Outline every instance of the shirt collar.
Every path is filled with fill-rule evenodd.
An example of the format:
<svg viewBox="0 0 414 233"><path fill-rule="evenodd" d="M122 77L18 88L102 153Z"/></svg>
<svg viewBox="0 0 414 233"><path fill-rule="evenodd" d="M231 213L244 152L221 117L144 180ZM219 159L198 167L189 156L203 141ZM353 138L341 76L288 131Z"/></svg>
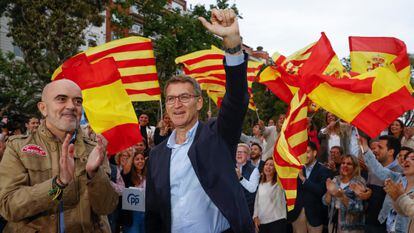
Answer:
<svg viewBox="0 0 414 233"><path fill-rule="evenodd" d="M186 139L184 143L182 144L177 144L176 141L176 129L174 129L174 130L170 136L167 142L167 147L173 149L178 147L182 145L184 145L188 143L194 139L196 130L199 124L199 121L197 121L192 128L188 131L186 135Z"/></svg>
<svg viewBox="0 0 414 233"><path fill-rule="evenodd" d="M386 168L390 168L389 169L393 168L397 166L399 166L398 162L399 161L395 160L393 162L386 166Z"/></svg>
<svg viewBox="0 0 414 233"><path fill-rule="evenodd" d="M306 166L304 167L308 170L312 170L315 165L317 161L315 160L310 166Z"/></svg>

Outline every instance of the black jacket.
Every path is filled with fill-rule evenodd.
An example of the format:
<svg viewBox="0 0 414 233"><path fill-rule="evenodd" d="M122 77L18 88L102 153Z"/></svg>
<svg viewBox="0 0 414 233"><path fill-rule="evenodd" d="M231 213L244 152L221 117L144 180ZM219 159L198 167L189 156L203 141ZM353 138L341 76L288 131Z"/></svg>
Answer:
<svg viewBox="0 0 414 233"><path fill-rule="evenodd" d="M241 186L235 172L235 159L236 149L241 133L243 120L247 110L249 96L247 92L246 70L247 66L247 55L243 64L231 67L225 66L226 76L226 92L217 119L213 119L206 123L199 122L194 140L188 152L189 158L202 187L206 193L228 221L233 231L237 233L254 233L254 227ZM146 190L146 233L171 233L170 172L170 161L171 151L166 145L167 139L151 150L148 164Z"/></svg>
<svg viewBox="0 0 414 233"><path fill-rule="evenodd" d="M328 219L327 212L327 208L322 202L322 197L326 192L326 179L330 177L331 175L329 170L319 163L317 162L314 167L308 179L302 184L302 182L298 177L297 199L296 197L295 207L293 210L288 212L288 220L293 223L298 217L303 207L304 208L306 217L309 224L316 227L327 223ZM303 167L303 173L306 177L305 169Z"/></svg>

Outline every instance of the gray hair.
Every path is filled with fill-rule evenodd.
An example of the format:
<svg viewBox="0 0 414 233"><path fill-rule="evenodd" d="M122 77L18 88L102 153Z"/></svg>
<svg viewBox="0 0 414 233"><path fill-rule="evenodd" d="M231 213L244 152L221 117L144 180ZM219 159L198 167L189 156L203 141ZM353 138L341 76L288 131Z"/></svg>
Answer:
<svg viewBox="0 0 414 233"><path fill-rule="evenodd" d="M168 87L170 84L179 83L188 83L192 85L194 89L194 94L200 97L202 92L199 84L195 79L185 75L177 75L172 77L169 80L168 79L164 88L164 94L166 97L166 91Z"/></svg>

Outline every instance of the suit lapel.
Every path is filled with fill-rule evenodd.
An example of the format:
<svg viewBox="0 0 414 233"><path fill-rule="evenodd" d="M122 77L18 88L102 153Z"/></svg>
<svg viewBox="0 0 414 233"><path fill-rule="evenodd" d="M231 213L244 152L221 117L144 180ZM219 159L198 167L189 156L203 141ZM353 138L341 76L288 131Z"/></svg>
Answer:
<svg viewBox="0 0 414 233"><path fill-rule="evenodd" d="M190 161L197 176L198 178L199 176L197 162L197 157L196 159L197 154L195 149L196 147L197 142L201 132L201 130L204 124L200 121L199 122L198 127L197 127L195 136L191 146L188 152L188 154Z"/></svg>
<svg viewBox="0 0 414 233"><path fill-rule="evenodd" d="M164 175L159 176L161 182L160 187L165 187L162 195L170 200L170 171L171 153L172 153L171 149L166 146L166 143L165 145L161 147L160 156L161 156L156 165L155 166L159 174L166 174Z"/></svg>
<svg viewBox="0 0 414 233"><path fill-rule="evenodd" d="M309 177L310 180L312 180L316 175L318 168L319 164L320 163L316 162L313 168Z"/></svg>

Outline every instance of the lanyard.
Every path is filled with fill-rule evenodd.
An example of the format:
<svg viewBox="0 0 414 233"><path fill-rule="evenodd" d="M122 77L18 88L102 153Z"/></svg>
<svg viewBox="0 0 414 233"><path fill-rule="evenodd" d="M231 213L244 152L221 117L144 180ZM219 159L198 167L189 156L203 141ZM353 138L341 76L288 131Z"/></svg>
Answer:
<svg viewBox="0 0 414 233"><path fill-rule="evenodd" d="M59 210L59 233L65 233L64 215L63 208L63 202L61 199L59 202L59 208L58 206Z"/></svg>

